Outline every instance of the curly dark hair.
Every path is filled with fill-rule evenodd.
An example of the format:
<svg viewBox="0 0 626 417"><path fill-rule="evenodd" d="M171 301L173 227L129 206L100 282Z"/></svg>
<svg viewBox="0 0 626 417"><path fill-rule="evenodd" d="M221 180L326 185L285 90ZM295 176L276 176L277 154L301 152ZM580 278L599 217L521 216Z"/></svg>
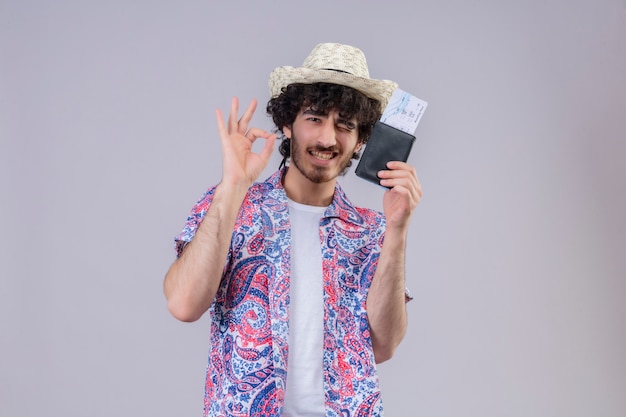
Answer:
<svg viewBox="0 0 626 417"><path fill-rule="evenodd" d="M297 115L302 109L310 107L323 114L336 109L342 118L351 119L356 117L358 132L358 142L365 144L370 136L375 123L381 116L381 105L380 101L366 96L362 93L350 87L336 84L324 83L305 84L295 83L282 88L281 94L269 100L266 108L267 114L271 116L276 127L276 131L281 139L279 150L284 159L282 165L290 155L290 140L284 135L283 127L292 125ZM358 154L354 154L352 159L358 159Z"/></svg>

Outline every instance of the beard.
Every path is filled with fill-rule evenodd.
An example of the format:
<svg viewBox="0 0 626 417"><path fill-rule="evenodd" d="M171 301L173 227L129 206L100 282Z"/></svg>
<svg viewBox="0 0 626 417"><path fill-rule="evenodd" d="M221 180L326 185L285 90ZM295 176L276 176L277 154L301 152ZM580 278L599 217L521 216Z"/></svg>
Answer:
<svg viewBox="0 0 626 417"><path fill-rule="evenodd" d="M351 164L351 160L356 154L354 151L348 154L341 154L341 150L337 147L325 148L316 146L312 148L306 149L300 147L293 131L290 141L290 152L291 162L302 174L305 178L314 183L319 184L330 181L336 178L340 175L344 175ZM324 166L320 166L308 163L305 158L310 150L325 151L330 151L338 153L334 158L340 158L337 165L328 167Z"/></svg>

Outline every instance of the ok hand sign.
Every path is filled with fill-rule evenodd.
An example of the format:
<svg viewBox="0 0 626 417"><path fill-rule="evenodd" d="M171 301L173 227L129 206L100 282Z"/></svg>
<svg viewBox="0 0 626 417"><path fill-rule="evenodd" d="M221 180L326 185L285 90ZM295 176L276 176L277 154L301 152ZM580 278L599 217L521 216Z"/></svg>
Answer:
<svg viewBox="0 0 626 417"><path fill-rule="evenodd" d="M257 179L267 164L272 153L276 135L255 127L248 128L249 124L256 109L257 103L256 99L252 100L240 119L238 119L239 102L237 97L232 97L231 108L227 124L225 124L221 110L217 108L216 113L219 134L222 148L223 168L223 175L222 182L233 186L248 187ZM263 138L267 141L259 154L252 152L252 146L257 138Z"/></svg>

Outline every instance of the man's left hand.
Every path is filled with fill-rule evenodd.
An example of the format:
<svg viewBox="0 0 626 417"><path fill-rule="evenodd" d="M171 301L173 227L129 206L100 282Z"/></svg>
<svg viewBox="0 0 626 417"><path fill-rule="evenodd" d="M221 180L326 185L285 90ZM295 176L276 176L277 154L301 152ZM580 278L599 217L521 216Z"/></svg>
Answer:
<svg viewBox="0 0 626 417"><path fill-rule="evenodd" d="M422 190L414 168L409 164L399 161L391 161L386 164L388 169L379 171L377 175L381 178L380 185L391 188L384 193L383 202L383 210L387 220L388 227L403 229L407 228L413 211L417 206L422 196Z"/></svg>

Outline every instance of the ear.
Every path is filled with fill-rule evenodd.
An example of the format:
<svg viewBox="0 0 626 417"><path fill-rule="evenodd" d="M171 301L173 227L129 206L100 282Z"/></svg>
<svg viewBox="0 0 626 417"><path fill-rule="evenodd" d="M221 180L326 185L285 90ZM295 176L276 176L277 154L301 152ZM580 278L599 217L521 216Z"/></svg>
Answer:
<svg viewBox="0 0 626 417"><path fill-rule="evenodd" d="M355 148L354 152L357 153L360 151L363 146L363 142L359 141L361 142L358 142Z"/></svg>
<svg viewBox="0 0 626 417"><path fill-rule="evenodd" d="M283 126L283 128L282 130L286 138L291 139L292 135L292 131L290 126Z"/></svg>

